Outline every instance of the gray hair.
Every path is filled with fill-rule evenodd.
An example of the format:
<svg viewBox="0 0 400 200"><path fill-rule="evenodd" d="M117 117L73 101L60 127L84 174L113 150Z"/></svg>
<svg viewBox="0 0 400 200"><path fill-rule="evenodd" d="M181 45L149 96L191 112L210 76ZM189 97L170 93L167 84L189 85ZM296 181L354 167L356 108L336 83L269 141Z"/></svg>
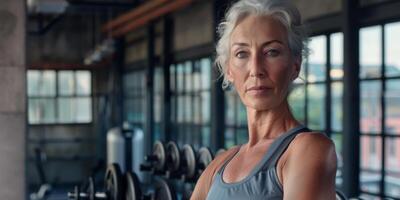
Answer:
<svg viewBox="0 0 400 200"><path fill-rule="evenodd" d="M294 6L286 0L241 0L231 6L225 16L225 21L220 23L217 29L220 38L216 47L216 58L215 63L223 78L222 88L227 88L230 84L225 75L226 71L226 65L229 57L230 47L229 45L230 37L234 29L237 25L241 21L250 15L265 16L270 16L279 21L287 30L288 44L290 50L293 56L298 57L305 57L308 52L306 45L307 41L304 27L301 22L301 17L299 12L295 6Z"/></svg>

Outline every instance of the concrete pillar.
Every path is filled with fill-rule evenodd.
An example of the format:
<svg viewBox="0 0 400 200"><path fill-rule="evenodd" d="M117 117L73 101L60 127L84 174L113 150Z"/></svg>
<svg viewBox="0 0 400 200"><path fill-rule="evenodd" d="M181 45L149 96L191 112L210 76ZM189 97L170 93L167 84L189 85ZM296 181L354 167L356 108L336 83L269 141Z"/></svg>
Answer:
<svg viewBox="0 0 400 200"><path fill-rule="evenodd" d="M26 96L25 47L25 20L26 16L25 7L25 0L1 0L0 3L0 195L1 199L14 200L22 200L26 198L25 191L25 150L26 108L25 103Z"/></svg>

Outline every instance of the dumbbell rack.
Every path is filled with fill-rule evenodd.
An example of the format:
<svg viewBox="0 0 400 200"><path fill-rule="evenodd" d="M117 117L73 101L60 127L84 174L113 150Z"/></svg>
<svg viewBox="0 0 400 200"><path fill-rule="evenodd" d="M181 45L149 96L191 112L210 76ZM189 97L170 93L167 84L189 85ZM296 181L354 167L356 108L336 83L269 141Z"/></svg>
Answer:
<svg viewBox="0 0 400 200"><path fill-rule="evenodd" d="M163 177L172 181L179 182L184 184L183 186L187 185L187 184L191 185L190 190L186 189L183 189L183 199L189 199L193 185L207 166L213 159L213 155L209 149L205 147L200 148L197 153L191 145L186 144L180 149L176 143L171 141L164 145L164 143L158 141L154 143L153 150L152 154L145 157L146 163L141 166L141 170L150 172L154 175Z"/></svg>
<svg viewBox="0 0 400 200"><path fill-rule="evenodd" d="M181 151L176 142L168 142L166 146L162 141L156 141L153 146L152 154L145 156L146 163L141 164L140 170L149 172L155 176L152 189L146 195L142 191L142 185L135 172L129 170L123 175L118 164L112 164L107 167L106 173L104 179L104 188L99 192L95 186L95 182L93 178L89 178L86 185L88 185L82 189L76 186L73 192L68 193L69 199L76 200L134 200L138 199L145 200L178 200L176 191L170 182L175 181L191 185L190 190L183 190L183 195L180 199L184 200L189 199L193 185L207 166L212 161L213 156L209 148L203 147L196 153L193 147L187 144L183 146ZM131 154L127 153L127 163L131 163ZM125 169L130 169L128 165Z"/></svg>

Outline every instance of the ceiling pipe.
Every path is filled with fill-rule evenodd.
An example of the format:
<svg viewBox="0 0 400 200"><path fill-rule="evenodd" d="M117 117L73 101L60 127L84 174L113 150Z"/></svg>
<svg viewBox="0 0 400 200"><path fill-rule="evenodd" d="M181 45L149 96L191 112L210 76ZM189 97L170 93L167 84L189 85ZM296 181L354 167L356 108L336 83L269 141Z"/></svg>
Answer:
<svg viewBox="0 0 400 200"><path fill-rule="evenodd" d="M115 38L120 37L140 27L145 25L152 20L153 20L159 17L167 14L185 7L192 3L195 0L176 0L166 5L154 10L147 14L141 17L126 24L115 30L110 31L110 35Z"/></svg>
<svg viewBox="0 0 400 200"><path fill-rule="evenodd" d="M102 31L105 32L110 32L127 23L138 18L159 7L164 5L166 3L172 0L154 0L146 3L126 13L109 22L102 27Z"/></svg>

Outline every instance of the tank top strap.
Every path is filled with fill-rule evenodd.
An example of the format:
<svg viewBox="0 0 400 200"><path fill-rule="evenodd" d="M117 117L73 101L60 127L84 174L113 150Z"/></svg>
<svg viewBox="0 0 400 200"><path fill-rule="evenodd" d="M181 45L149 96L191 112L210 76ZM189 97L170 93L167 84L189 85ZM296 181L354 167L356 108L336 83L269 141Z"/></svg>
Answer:
<svg viewBox="0 0 400 200"><path fill-rule="evenodd" d="M241 145L240 145L236 148L238 149L234 151L237 151L234 153L227 159L226 160L224 163L217 172L217 174L221 174L224 170L227 165L235 156L239 151L241 149Z"/></svg>
<svg viewBox="0 0 400 200"><path fill-rule="evenodd" d="M310 132L311 130L306 127L302 125L299 126L287 132L283 135L275 140L271 145L270 147L270 151L268 151L268 155L266 155L268 158L264 164L263 162L263 166L262 169L265 170L276 165L278 161L282 155L286 150L295 137L300 133L305 132Z"/></svg>

